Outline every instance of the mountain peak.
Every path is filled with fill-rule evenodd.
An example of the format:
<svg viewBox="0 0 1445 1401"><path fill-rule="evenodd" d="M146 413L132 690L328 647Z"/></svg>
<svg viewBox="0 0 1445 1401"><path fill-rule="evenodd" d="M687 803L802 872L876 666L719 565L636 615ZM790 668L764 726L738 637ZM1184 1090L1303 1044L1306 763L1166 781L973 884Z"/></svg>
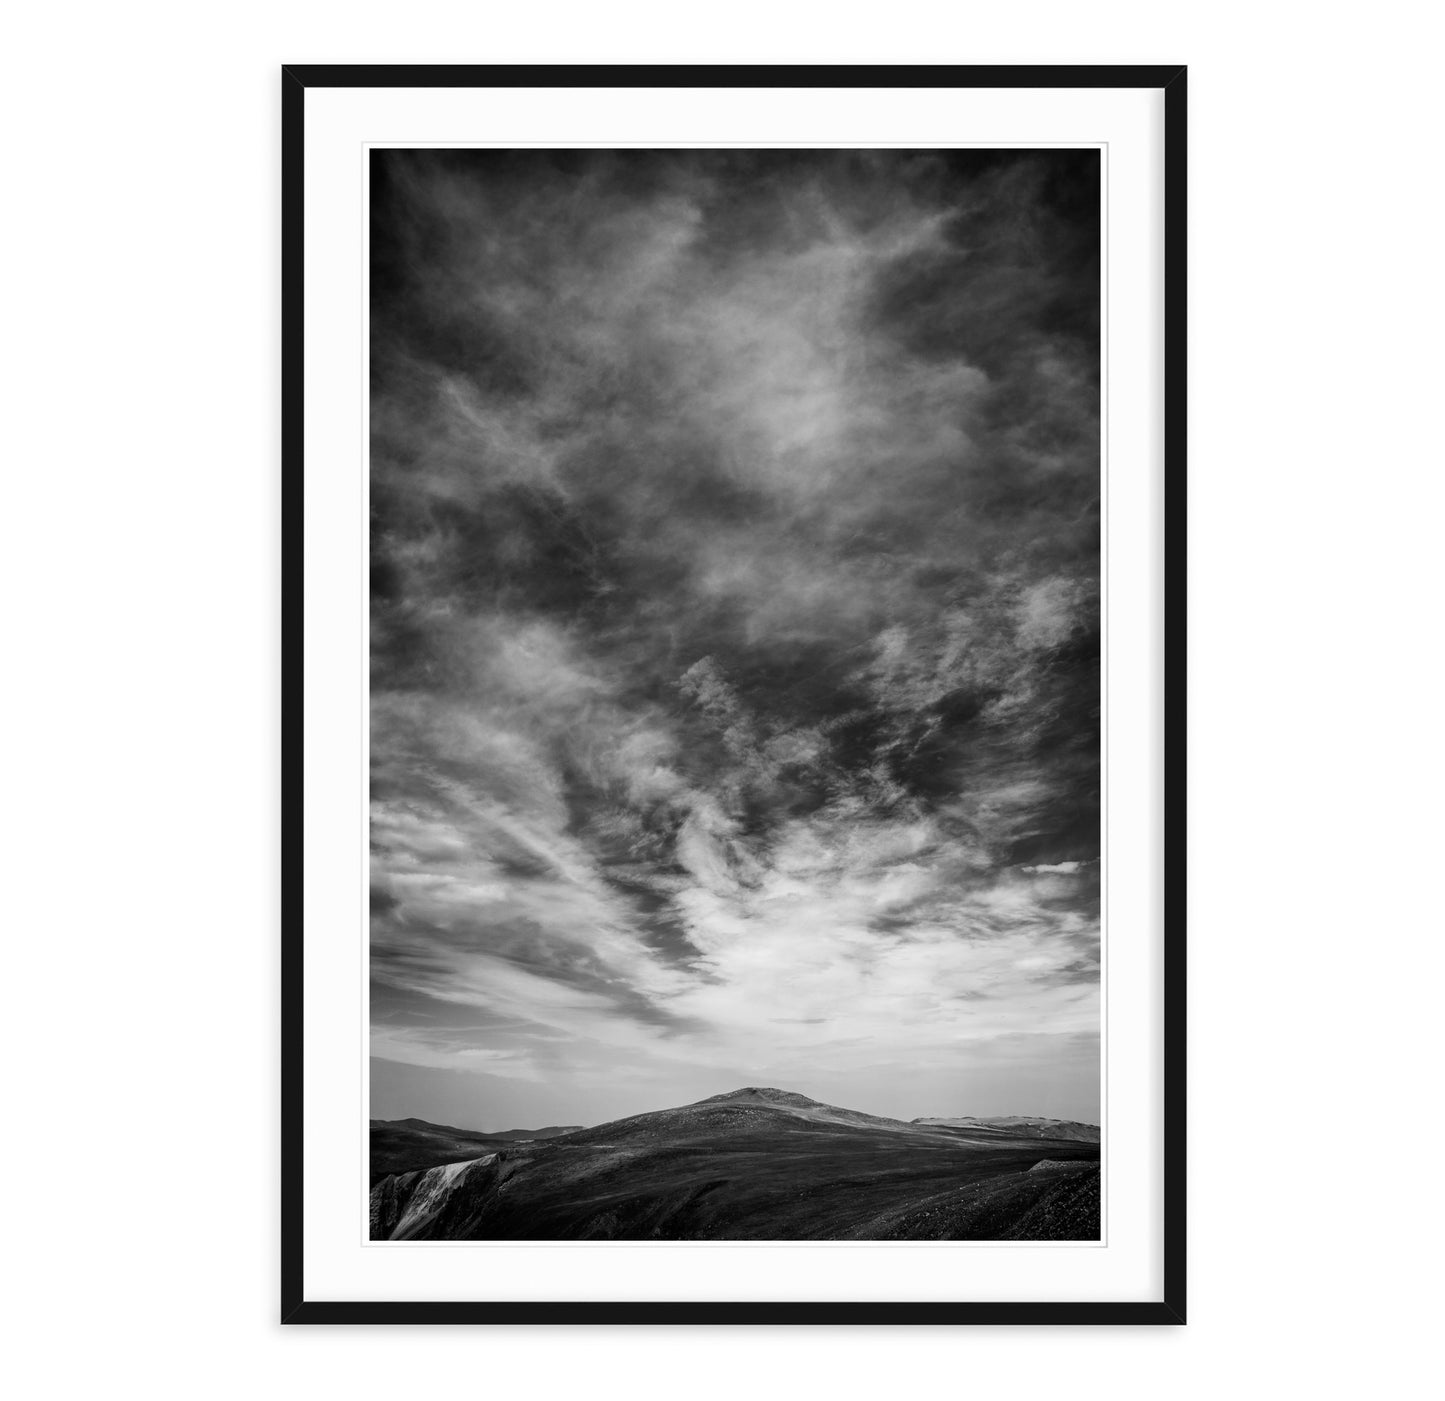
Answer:
<svg viewBox="0 0 1445 1401"><path fill-rule="evenodd" d="M800 1094L771 1087L754 1087L750 1086L710 1097L698 1103L771 1103L803 1108L824 1107L817 1101Z"/></svg>

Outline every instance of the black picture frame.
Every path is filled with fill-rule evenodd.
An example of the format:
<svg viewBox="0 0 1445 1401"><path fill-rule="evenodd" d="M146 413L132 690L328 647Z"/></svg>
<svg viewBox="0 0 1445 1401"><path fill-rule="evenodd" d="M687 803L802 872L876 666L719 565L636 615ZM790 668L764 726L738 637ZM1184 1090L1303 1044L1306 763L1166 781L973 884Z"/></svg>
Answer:
<svg viewBox="0 0 1445 1401"><path fill-rule="evenodd" d="M310 1324L1173 1324L1185 1323L1186 1274L1186 356L1187 76L1186 66L566 66L299 66L283 67L282 388L282 813L281 1322ZM537 87L1153 88L1164 94L1164 558L1164 1043L1163 1292L1159 1300L1106 1302L336 1302L305 1299L303 1279L303 974L304 970L302 709L303 701L304 302L305 93L310 88Z"/></svg>

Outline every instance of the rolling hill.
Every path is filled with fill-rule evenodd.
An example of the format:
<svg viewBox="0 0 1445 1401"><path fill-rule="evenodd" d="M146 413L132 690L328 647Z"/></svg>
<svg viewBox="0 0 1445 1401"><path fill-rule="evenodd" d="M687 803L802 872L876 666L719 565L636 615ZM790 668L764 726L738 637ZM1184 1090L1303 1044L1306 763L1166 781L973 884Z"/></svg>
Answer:
<svg viewBox="0 0 1445 1401"><path fill-rule="evenodd" d="M1014 1116L983 1117L962 1116L954 1117L916 1119L910 1122L919 1126L952 1128L1016 1138L1046 1138L1098 1143L1100 1139L1100 1128L1094 1125L1045 1118Z"/></svg>
<svg viewBox="0 0 1445 1401"><path fill-rule="evenodd" d="M370 1120L370 1177L373 1185L386 1176L474 1158L500 1145L514 1142L549 1138L572 1132L574 1128L554 1127L532 1130L516 1129L489 1133L433 1124L415 1117L394 1121Z"/></svg>
<svg viewBox="0 0 1445 1401"><path fill-rule="evenodd" d="M1099 1146L1096 1140L1043 1132L1054 1121L949 1119L903 1122L828 1105L789 1091L749 1087L689 1104L532 1141L507 1140L409 1121L378 1125L385 1151L372 1150L371 1238L381 1240L1094 1240L1099 1234ZM379 1163L417 1159L404 1169L378 1172Z"/></svg>

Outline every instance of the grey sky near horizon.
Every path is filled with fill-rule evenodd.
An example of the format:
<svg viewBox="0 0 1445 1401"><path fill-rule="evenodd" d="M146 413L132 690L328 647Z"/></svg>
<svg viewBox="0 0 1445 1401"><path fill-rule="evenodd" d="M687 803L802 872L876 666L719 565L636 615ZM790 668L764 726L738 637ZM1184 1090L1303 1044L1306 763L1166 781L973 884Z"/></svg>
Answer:
<svg viewBox="0 0 1445 1401"><path fill-rule="evenodd" d="M387 150L372 155L371 474L372 530L372 1115L496 1129L601 1121L755 1084L895 1117L1018 1113L1099 1122L1099 161L1097 151L513 152Z"/></svg>

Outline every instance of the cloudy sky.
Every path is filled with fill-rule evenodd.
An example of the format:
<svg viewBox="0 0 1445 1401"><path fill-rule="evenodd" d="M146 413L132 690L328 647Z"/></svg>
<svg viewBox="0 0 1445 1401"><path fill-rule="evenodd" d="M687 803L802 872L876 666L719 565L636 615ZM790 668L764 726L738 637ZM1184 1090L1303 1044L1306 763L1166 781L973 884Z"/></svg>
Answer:
<svg viewBox="0 0 1445 1401"><path fill-rule="evenodd" d="M1091 151L584 152L384 151L372 154L371 308L372 814L372 1113L489 1128L603 1120L759 1083L891 1115L1021 1113L1099 1119L1099 682L1098 153Z"/></svg>

